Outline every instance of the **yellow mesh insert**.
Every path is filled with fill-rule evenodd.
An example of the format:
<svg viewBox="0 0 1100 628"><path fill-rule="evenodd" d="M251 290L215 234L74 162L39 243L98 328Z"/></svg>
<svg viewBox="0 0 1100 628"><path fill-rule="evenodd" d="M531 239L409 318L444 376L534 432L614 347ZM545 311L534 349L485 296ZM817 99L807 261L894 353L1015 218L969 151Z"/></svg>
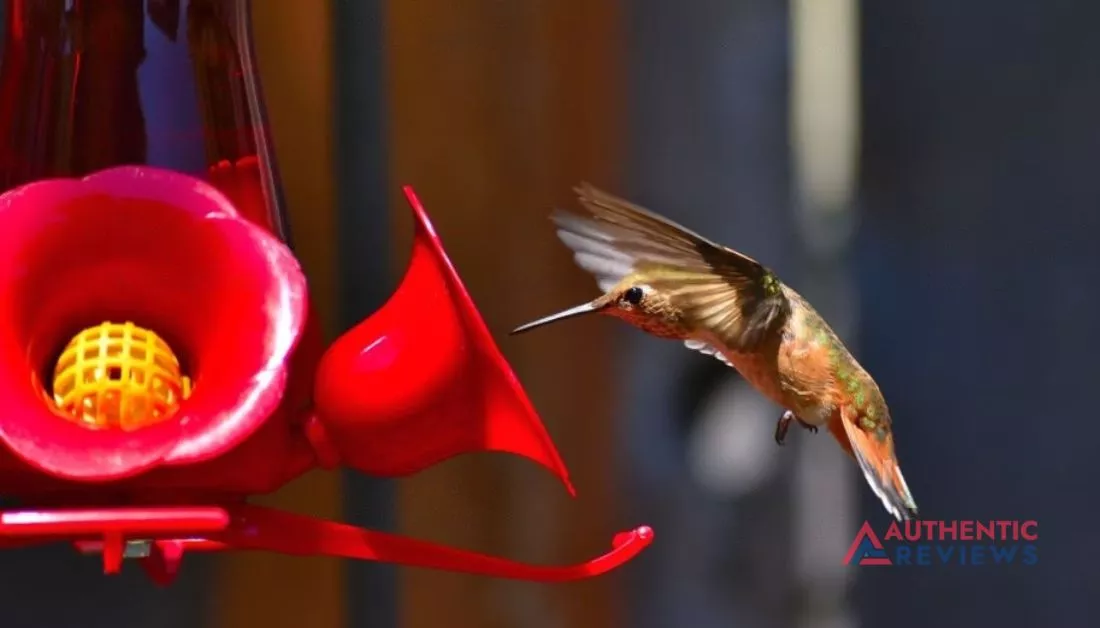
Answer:
<svg viewBox="0 0 1100 628"><path fill-rule="evenodd" d="M63 413L78 423L94 429L119 429L130 431L165 420L177 412L181 402L191 395L191 382L181 371L178 359L166 342L155 333L129 322L121 324L106 322L80 331L68 344L59 358L54 371L53 388L54 400Z"/></svg>

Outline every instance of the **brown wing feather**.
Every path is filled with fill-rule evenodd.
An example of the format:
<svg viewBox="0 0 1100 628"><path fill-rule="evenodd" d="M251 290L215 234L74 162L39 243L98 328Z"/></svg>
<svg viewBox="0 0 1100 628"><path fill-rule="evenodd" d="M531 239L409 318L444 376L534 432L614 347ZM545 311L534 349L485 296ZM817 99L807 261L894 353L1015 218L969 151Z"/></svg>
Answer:
<svg viewBox="0 0 1100 628"><path fill-rule="evenodd" d="M575 189L580 203L591 216L584 216L558 211L552 215L562 241L573 250L578 264L595 275L602 289L607 291L630 273L643 273L651 288L667 296L687 320L716 334L732 349L751 350L784 321L791 308L775 275L753 259L710 240L652 212L584 183Z"/></svg>

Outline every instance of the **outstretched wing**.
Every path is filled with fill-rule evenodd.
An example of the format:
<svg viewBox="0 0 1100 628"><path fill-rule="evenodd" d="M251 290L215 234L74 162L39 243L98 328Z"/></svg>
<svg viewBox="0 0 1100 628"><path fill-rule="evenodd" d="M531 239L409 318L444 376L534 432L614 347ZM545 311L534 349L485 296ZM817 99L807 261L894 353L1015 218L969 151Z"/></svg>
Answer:
<svg viewBox="0 0 1100 628"><path fill-rule="evenodd" d="M582 184L576 190L581 204L587 212L586 216L560 211L553 214L559 237L573 251L576 263L595 276L601 289L606 292L633 273L643 274L650 288L665 296L696 329L708 331L732 349L750 351L784 322L790 311L790 305L783 292L780 281L772 272L751 258L709 240L669 220L587 184Z"/></svg>

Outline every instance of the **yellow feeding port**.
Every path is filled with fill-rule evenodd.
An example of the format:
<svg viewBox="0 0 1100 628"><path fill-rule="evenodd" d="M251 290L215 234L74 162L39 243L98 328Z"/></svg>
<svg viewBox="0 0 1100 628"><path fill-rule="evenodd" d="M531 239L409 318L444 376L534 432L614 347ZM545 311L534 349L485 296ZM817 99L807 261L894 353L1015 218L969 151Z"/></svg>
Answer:
<svg viewBox="0 0 1100 628"><path fill-rule="evenodd" d="M55 367L52 391L58 408L75 422L96 429L120 429L129 431L157 423L169 418L178 411L180 403L189 397L191 390L190 380L182 374L179 361L167 343L155 333L130 323L105 323L85 329L72 338L61 354Z"/></svg>

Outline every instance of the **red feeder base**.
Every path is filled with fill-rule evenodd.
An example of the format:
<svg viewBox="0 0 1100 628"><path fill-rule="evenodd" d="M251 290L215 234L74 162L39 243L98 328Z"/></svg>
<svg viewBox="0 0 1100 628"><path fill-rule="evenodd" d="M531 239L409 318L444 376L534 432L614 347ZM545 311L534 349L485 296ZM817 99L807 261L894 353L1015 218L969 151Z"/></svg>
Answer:
<svg viewBox="0 0 1100 628"><path fill-rule="evenodd" d="M321 555L475 574L484 576L546 582L560 582L598 576L631 560L653 541L653 531L645 526L614 536L612 551L592 560L569 566L533 566L424 541L261 507L242 504L229 506L183 507L138 507L0 511L0 549L72 541L80 552L101 554L105 573L118 573L125 558L136 558L154 582L165 585L174 579L185 551L258 550L294 555Z"/></svg>

